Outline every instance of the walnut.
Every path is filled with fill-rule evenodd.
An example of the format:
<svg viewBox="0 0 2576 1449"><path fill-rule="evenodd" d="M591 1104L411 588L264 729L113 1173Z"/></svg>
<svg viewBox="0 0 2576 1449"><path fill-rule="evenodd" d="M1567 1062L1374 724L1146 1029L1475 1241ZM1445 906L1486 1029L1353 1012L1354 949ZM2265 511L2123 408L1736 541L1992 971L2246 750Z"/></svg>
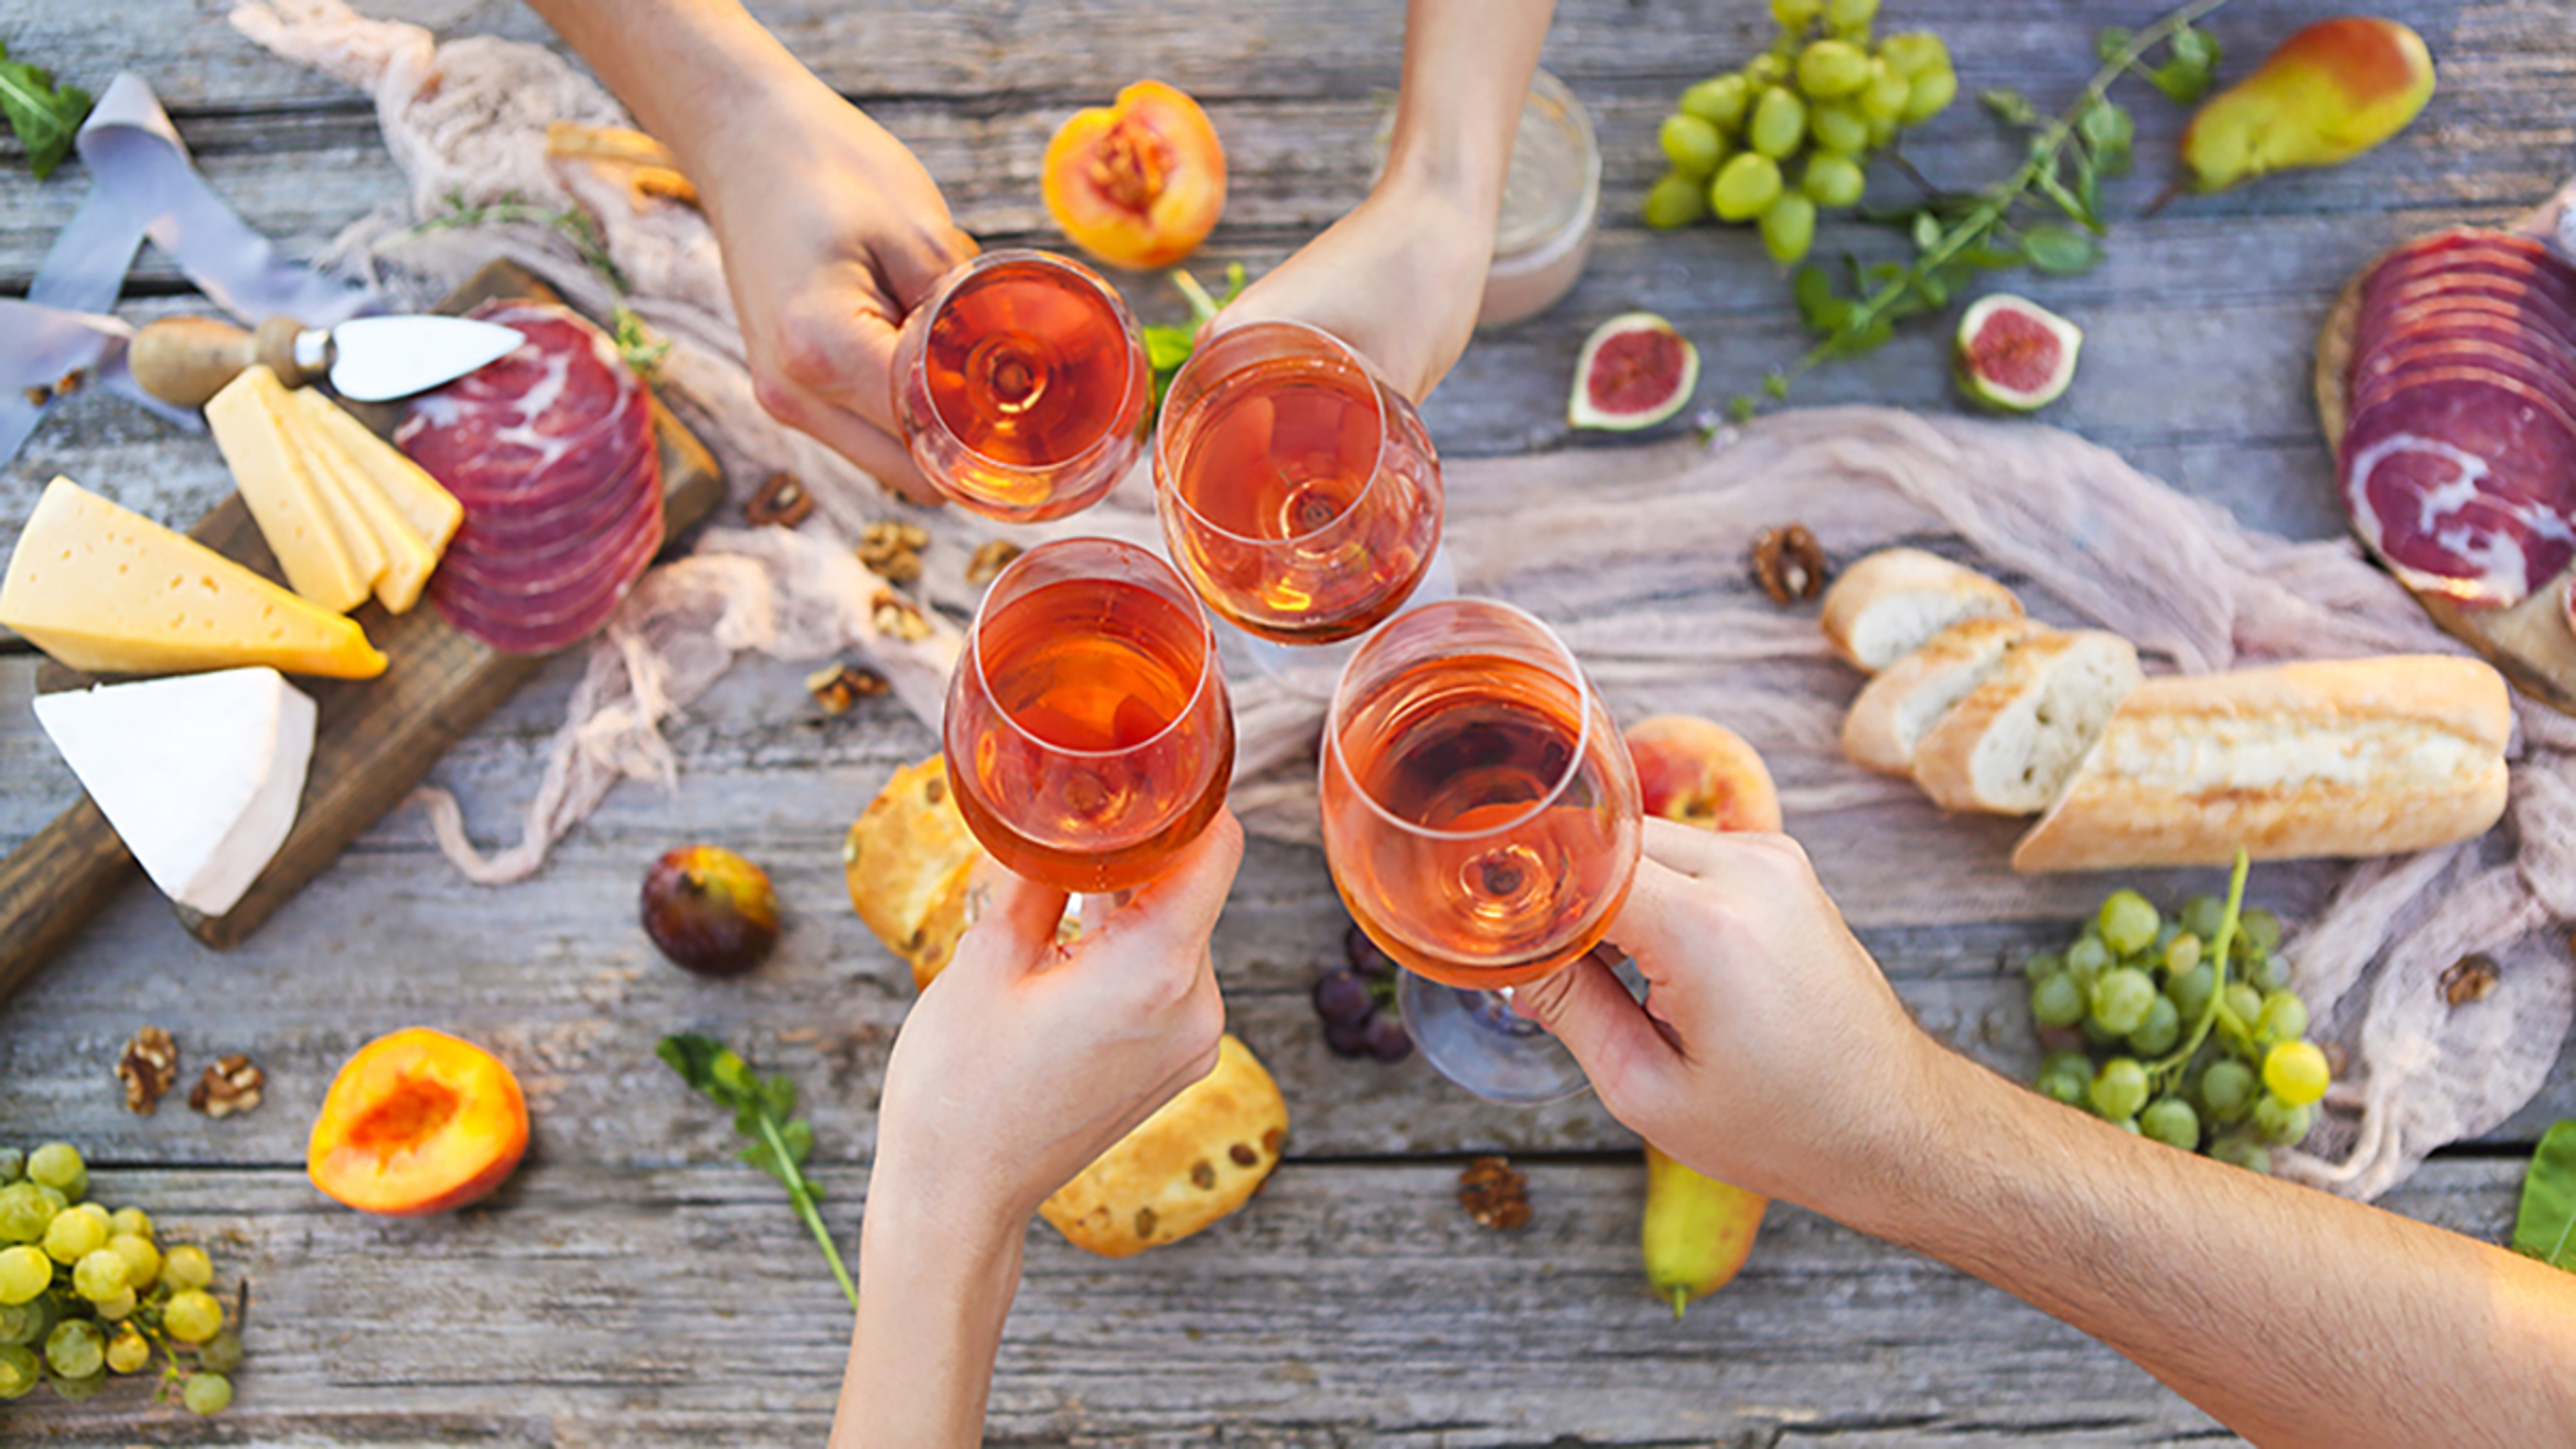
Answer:
<svg viewBox="0 0 2576 1449"><path fill-rule="evenodd" d="M2447 1004L2454 1009L2483 999L2492 992L2499 979L2498 968L2492 959L2482 954L2473 954L2462 957L2446 970L2440 978L2439 987Z"/></svg>
<svg viewBox="0 0 2576 1449"><path fill-rule="evenodd" d="M231 1053L208 1067L188 1099L192 1108L216 1119L250 1111L260 1104L265 1081L264 1073L243 1055Z"/></svg>
<svg viewBox="0 0 2576 1449"><path fill-rule="evenodd" d="M965 571L965 582L978 586L989 583L1025 550L1008 540L994 539L978 547L971 557Z"/></svg>
<svg viewBox="0 0 2576 1449"><path fill-rule="evenodd" d="M917 606L890 591L881 591L871 603L870 616L872 625L879 633L907 642L918 641L930 637L932 630L930 623Z"/></svg>
<svg viewBox="0 0 2576 1449"><path fill-rule="evenodd" d="M48 405L54 396L51 388L41 384L26 386L22 391L22 395L30 406L40 408Z"/></svg>
<svg viewBox="0 0 2576 1449"><path fill-rule="evenodd" d="M74 395L83 387L87 376L84 370L75 368L61 376L52 387L53 397L57 400Z"/></svg>
<svg viewBox="0 0 2576 1449"><path fill-rule="evenodd" d="M837 663L808 674L805 686L827 715L837 715L847 712L857 700L885 695L892 687L887 679L873 670L847 663Z"/></svg>
<svg viewBox="0 0 2576 1449"><path fill-rule="evenodd" d="M1531 1215L1524 1178L1501 1157L1475 1158L1461 1174L1457 1200L1472 1219L1484 1227L1505 1231L1515 1230L1527 1225Z"/></svg>
<svg viewBox="0 0 2576 1449"><path fill-rule="evenodd" d="M929 543L929 534L917 525L899 521L884 521L868 525L855 552L862 565L890 582L903 583L919 579L923 570L919 554Z"/></svg>
<svg viewBox="0 0 2576 1449"><path fill-rule="evenodd" d="M124 1087L126 1109L139 1115L153 1115L159 1099L175 1083L178 1055L170 1034L155 1025L140 1028L125 1047L114 1071Z"/></svg>
<svg viewBox="0 0 2576 1449"><path fill-rule="evenodd" d="M1784 528L1766 529L1756 539L1753 554L1753 571L1756 580L1773 602L1783 605L1816 597L1825 585L1828 561L1817 539L1803 524L1793 523Z"/></svg>
<svg viewBox="0 0 2576 1449"><path fill-rule="evenodd" d="M814 504L810 493L796 476L783 470L772 474L745 504L745 518L755 526L774 524L793 529L811 514Z"/></svg>

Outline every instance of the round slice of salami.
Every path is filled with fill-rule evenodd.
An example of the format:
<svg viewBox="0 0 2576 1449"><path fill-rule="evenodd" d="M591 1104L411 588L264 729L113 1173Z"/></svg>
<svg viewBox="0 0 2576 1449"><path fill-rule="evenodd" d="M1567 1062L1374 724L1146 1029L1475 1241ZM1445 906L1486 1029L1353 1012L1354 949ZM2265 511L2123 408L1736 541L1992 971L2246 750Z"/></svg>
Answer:
<svg viewBox="0 0 2576 1449"><path fill-rule="evenodd" d="M449 550L482 556L504 556L515 552L549 550L571 540L596 536L628 518L658 495L663 487L657 460L652 454L640 455L620 477L607 480L596 496L545 514L528 515L509 510L486 509L469 512L451 543Z"/></svg>
<svg viewBox="0 0 2576 1449"><path fill-rule="evenodd" d="M500 652L519 654L552 654L587 638L610 618L631 584L631 580L600 592L584 610L562 619L542 624L530 624L507 616L491 617L441 597L432 597L444 618L456 629Z"/></svg>
<svg viewBox="0 0 2576 1449"><path fill-rule="evenodd" d="M2559 411L2529 393L2495 381L2467 378L2418 382L2355 412L2338 457L2345 503L2359 536L2411 587L2493 607L2516 603L2566 567L2576 550L2576 431Z"/></svg>
<svg viewBox="0 0 2576 1449"><path fill-rule="evenodd" d="M479 458L446 464L447 472L423 463L469 512L505 510L530 514L547 512L576 503L630 465L638 454L653 451L649 408L634 407L540 466L530 454L514 450L507 458Z"/></svg>
<svg viewBox="0 0 2576 1449"><path fill-rule="evenodd" d="M617 553L603 556L593 567L546 593L524 594L492 589L444 572L432 583L432 597L450 623L468 634L507 652L550 652L578 641L604 620L616 601L644 570L663 540L659 513L647 517Z"/></svg>
<svg viewBox="0 0 2576 1449"><path fill-rule="evenodd" d="M480 555L451 552L441 565L441 572L455 571L460 580L496 591L523 594L548 591L567 581L596 571L602 560L618 556L641 528L661 526L658 498L646 509L635 510L620 518L614 527L543 550Z"/></svg>
<svg viewBox="0 0 2576 1449"><path fill-rule="evenodd" d="M2361 409L2418 379L2439 378L2468 369L2517 382L2550 400L2576 426L2576 383L2561 364L2536 360L2528 353L2474 337L2440 340L2426 337L2399 344L2355 365L2351 386L2353 410Z"/></svg>
<svg viewBox="0 0 2576 1449"><path fill-rule="evenodd" d="M2456 228L2403 243L2384 256L2365 283L2365 290L2396 278L2470 267L2494 268L2521 275L2533 276L2576 293L2576 269L2541 240L2524 234L2473 228Z"/></svg>
<svg viewBox="0 0 2576 1449"><path fill-rule="evenodd" d="M2563 404L2554 391L2513 373L2481 363L2457 363L2447 366L2419 368L2374 380L2369 386L2356 391L2349 406L2355 419L2417 387L2456 385L2486 387L2512 400L2515 405L2535 408L2571 433L2576 435L2576 409Z"/></svg>
<svg viewBox="0 0 2576 1449"><path fill-rule="evenodd" d="M469 316L513 328L527 338L525 345L465 377L413 399L409 416L396 435L397 442L436 477L474 481L487 472L519 478L545 471L641 404L642 387L607 337L569 309L541 303L501 299L476 308Z"/></svg>
<svg viewBox="0 0 2576 1449"><path fill-rule="evenodd" d="M2532 309L2555 325L2565 325L2576 318L2576 278L2558 278L2524 261L2489 260L2453 266L2381 275L2365 289L2360 299L2360 317L2366 320L2380 317L2401 307L2428 298L2465 293L2490 296Z"/></svg>
<svg viewBox="0 0 2576 1449"><path fill-rule="evenodd" d="M2463 293L2432 297L2397 307L2355 329L2355 350L2366 352L2421 333L2443 329L2478 328L2517 334L2544 351L2576 357L2576 328L2561 328L2553 318L2525 303L2487 295Z"/></svg>
<svg viewBox="0 0 2576 1449"><path fill-rule="evenodd" d="M2401 284L2366 300L2356 320L2356 336L2367 337L2399 330L2433 311L2481 311L2514 317L2537 329L2576 341L2576 310L2528 283L2465 271Z"/></svg>

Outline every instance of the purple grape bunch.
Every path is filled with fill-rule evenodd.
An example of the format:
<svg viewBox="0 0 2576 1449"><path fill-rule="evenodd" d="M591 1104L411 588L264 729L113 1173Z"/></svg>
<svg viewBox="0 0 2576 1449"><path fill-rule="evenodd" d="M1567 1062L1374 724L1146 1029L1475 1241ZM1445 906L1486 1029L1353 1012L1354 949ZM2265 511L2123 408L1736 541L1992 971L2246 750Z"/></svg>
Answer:
<svg viewBox="0 0 2576 1449"><path fill-rule="evenodd" d="M1323 1025L1326 1044L1337 1056L1373 1059L1386 1063L1399 1062L1411 1054L1412 1042L1400 1018L1395 998L1397 965L1354 922L1346 936L1347 965L1321 974L1314 985L1311 999Z"/></svg>

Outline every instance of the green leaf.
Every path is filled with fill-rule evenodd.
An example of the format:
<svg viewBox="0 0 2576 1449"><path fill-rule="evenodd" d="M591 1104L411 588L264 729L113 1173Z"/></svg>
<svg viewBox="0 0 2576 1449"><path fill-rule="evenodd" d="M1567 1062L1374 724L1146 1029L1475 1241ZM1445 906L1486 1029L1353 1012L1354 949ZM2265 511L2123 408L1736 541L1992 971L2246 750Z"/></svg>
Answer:
<svg viewBox="0 0 2576 1449"><path fill-rule="evenodd" d="M2078 134L2102 175L2116 177L2127 173L2133 161L2134 121L2127 109L2104 99L2086 107L2076 120Z"/></svg>
<svg viewBox="0 0 2576 1449"><path fill-rule="evenodd" d="M1776 400L1786 401L1789 395L1789 384L1786 375L1775 368L1765 376L1762 385L1764 391Z"/></svg>
<svg viewBox="0 0 2576 1449"><path fill-rule="evenodd" d="M1981 92L1980 101L2006 123L2027 126L2040 124L2042 118L2028 98L2018 91L1996 88Z"/></svg>
<svg viewBox="0 0 2576 1449"><path fill-rule="evenodd" d="M2556 1267L2576 1272L2576 1119L2557 1122L2544 1136L2526 1173L2511 1248Z"/></svg>
<svg viewBox="0 0 2576 1449"><path fill-rule="evenodd" d="M761 1090L762 1104L769 1115L783 1120L793 1116L797 1105L797 1092L791 1081L783 1075L774 1075L763 1081Z"/></svg>
<svg viewBox="0 0 2576 1449"><path fill-rule="evenodd" d="M1929 211L1917 212L1912 224L1911 237L1918 251L1928 251L1940 242L1943 229L1939 218Z"/></svg>
<svg viewBox="0 0 2576 1449"><path fill-rule="evenodd" d="M2096 48L2098 58L2106 64L2116 61L2128 48L2134 37L2134 32L2127 27L2113 27L2104 29L2099 35Z"/></svg>
<svg viewBox="0 0 2576 1449"><path fill-rule="evenodd" d="M2099 241L2084 232L2060 224L2044 223L2026 228L2021 238L2025 258L2033 269L2047 275L2073 275L2088 271L2101 261L2102 251Z"/></svg>
<svg viewBox="0 0 2576 1449"><path fill-rule="evenodd" d="M655 1054L682 1077L692 1089L713 1093L714 1089L713 1062L718 1055L727 1053L720 1042L700 1034L684 1033L663 1037L657 1046Z"/></svg>
<svg viewBox="0 0 2576 1449"><path fill-rule="evenodd" d="M72 151L76 134L92 107L92 97L79 87L57 85L48 71L27 63L8 60L5 46L0 44L0 113L26 152L33 175L40 180L49 176Z"/></svg>
<svg viewBox="0 0 2576 1449"><path fill-rule="evenodd" d="M2082 224L2089 230L2098 233L2107 230L2099 218L2085 203L2083 198L2068 188L2064 181L2047 169L2043 169L2034 177L2033 186L2053 201L2071 218Z"/></svg>
<svg viewBox="0 0 2576 1449"><path fill-rule="evenodd" d="M2145 72L2145 78L2170 99L2179 104L2194 104L2203 97L2211 86L2220 55L2219 43L2208 32L2186 26L2177 31L2169 42L2170 58L2163 63Z"/></svg>
<svg viewBox="0 0 2576 1449"><path fill-rule="evenodd" d="M1736 423L1747 423L1755 417L1758 405L1756 399L1748 394L1740 394L1731 398L1727 406L1727 416Z"/></svg>
<svg viewBox="0 0 2576 1449"><path fill-rule="evenodd" d="M1142 333L1150 364L1158 371L1176 370L1194 350L1197 330L1195 325L1160 324L1144 327Z"/></svg>
<svg viewBox="0 0 2576 1449"><path fill-rule="evenodd" d="M1821 267L1810 265L1799 268L1793 280L1793 297L1805 326L1818 335L1829 334L1842 325L1852 312L1854 303L1835 294L1829 275Z"/></svg>

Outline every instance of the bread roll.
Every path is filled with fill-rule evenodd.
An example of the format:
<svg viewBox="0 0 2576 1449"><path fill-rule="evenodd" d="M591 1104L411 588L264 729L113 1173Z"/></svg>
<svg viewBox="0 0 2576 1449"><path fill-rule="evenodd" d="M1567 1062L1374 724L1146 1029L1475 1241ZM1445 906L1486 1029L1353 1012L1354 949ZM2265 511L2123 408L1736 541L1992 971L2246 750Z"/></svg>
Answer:
<svg viewBox="0 0 2576 1449"><path fill-rule="evenodd" d="M984 852L968 830L949 789L943 757L937 755L897 772L849 831L844 844L845 877L855 911L885 945L909 964L917 986L926 986L948 962L967 926L970 875Z"/></svg>
<svg viewBox="0 0 2576 1449"><path fill-rule="evenodd" d="M2496 823L2506 804L2508 780L2503 754L2511 723L2508 688L2493 667L2461 656L2396 656L2366 660L2304 662L2211 676L2158 678L2131 693L2064 794L2017 847L2011 864L2025 872L2226 864L2241 845L2255 859L2367 856L2424 849L2479 835Z"/></svg>
<svg viewBox="0 0 2576 1449"><path fill-rule="evenodd" d="M1841 738L1846 756L1867 769L1902 776L1911 776L1919 740L1954 706L1990 674L2013 644L2041 628L2020 616L1971 619L1949 627L1878 674L1852 702Z"/></svg>
<svg viewBox="0 0 2576 1449"><path fill-rule="evenodd" d="M2135 646L2110 632L2041 630L2014 643L1988 676L1937 721L1919 740L1913 768L1917 782L1944 810L2011 814L2035 813L2049 806L2093 746L2118 705L2141 681Z"/></svg>
<svg viewBox="0 0 2576 1449"><path fill-rule="evenodd" d="M2022 616L2022 605L2008 589L1983 575L1921 550L1898 548L1869 555L1845 570L1824 596L1820 621L1834 650L1847 661L1873 674L1953 625L1971 618Z"/></svg>
<svg viewBox="0 0 2576 1449"><path fill-rule="evenodd" d="M1107 1257L1124 1257L1187 1237L1237 1209L1259 1188L1279 1159L1288 1126L1287 1107L1272 1078L1243 1043L1230 1034L1221 1038L1216 1068L1140 1124L1041 1205L1041 1215L1077 1246Z"/></svg>

